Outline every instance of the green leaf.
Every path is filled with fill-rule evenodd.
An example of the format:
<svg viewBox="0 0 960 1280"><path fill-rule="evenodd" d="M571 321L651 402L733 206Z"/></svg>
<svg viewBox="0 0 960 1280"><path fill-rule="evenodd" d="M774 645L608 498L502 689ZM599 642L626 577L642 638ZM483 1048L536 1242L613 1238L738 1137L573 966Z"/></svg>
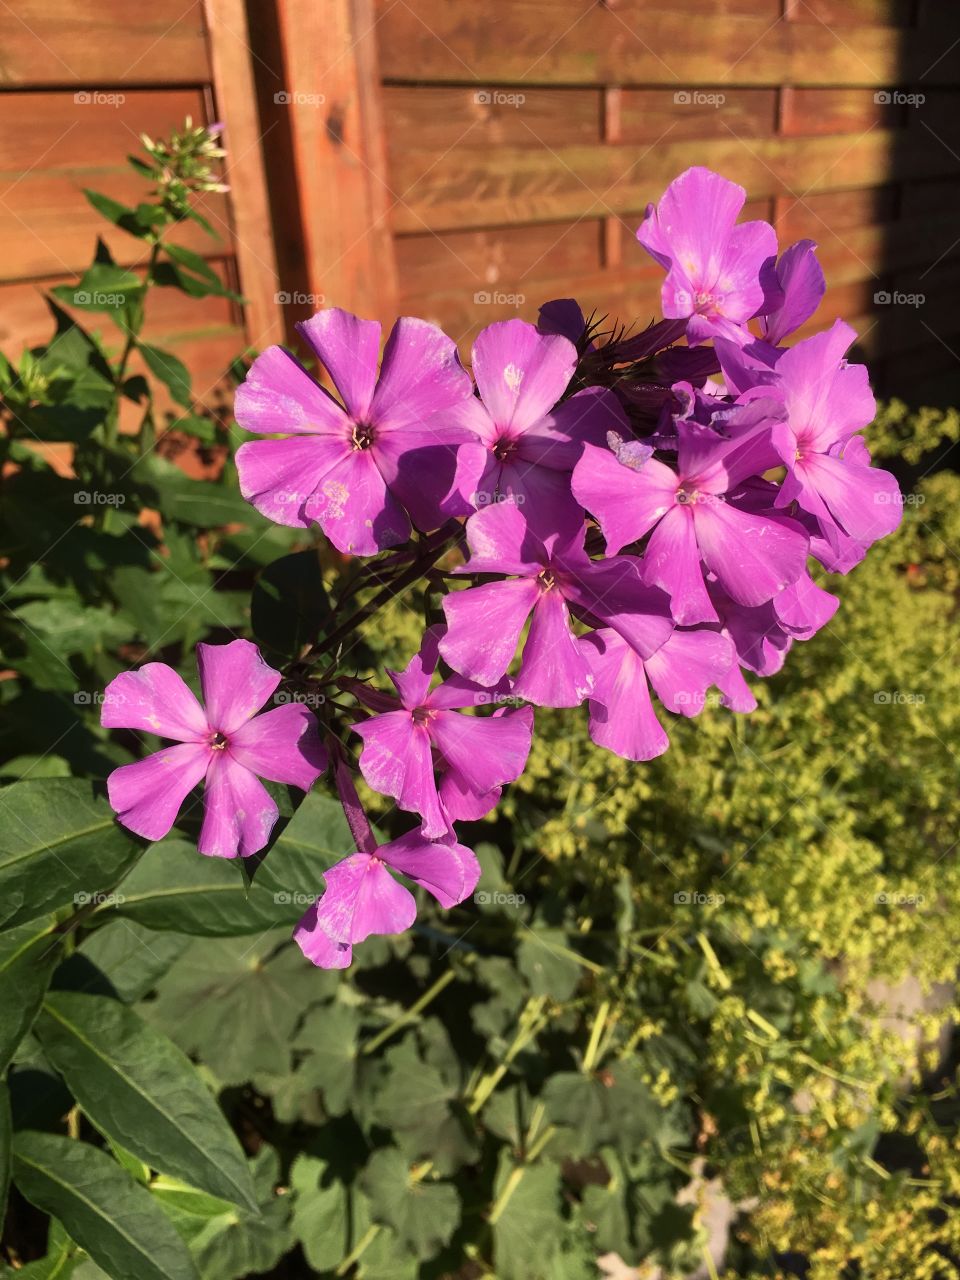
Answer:
<svg viewBox="0 0 960 1280"><path fill-rule="evenodd" d="M149 222L140 218L137 211L116 201L101 193L85 188L82 193L93 208L114 225L139 238L143 238L149 234L150 228Z"/></svg>
<svg viewBox="0 0 960 1280"><path fill-rule="evenodd" d="M370 1211L366 1200L356 1187L338 1179L325 1161L309 1154L301 1154L294 1161L290 1175L291 1186L294 1193L293 1230L302 1247L309 1266L319 1272L333 1270L352 1251L371 1225Z"/></svg>
<svg viewBox="0 0 960 1280"><path fill-rule="evenodd" d="M141 300L144 288L143 281L134 272L110 263L97 262L85 271L77 285L56 286L49 292L66 305L93 312L116 312Z"/></svg>
<svg viewBox="0 0 960 1280"><path fill-rule="evenodd" d="M314 643L321 627L331 614L331 607L326 593L319 556L317 550L307 550L282 557L271 564L261 573L254 587L251 602L251 624L255 639L262 645L285 657L298 657L305 646Z"/></svg>
<svg viewBox="0 0 960 1280"><path fill-rule="evenodd" d="M309 1056L296 1073L299 1084L322 1090L325 1110L331 1115L340 1116L350 1109L358 1065L357 1040L360 1017L356 1008L340 1003L327 1003L311 1009L307 1015L295 1041L295 1047L311 1050Z"/></svg>
<svg viewBox="0 0 960 1280"><path fill-rule="evenodd" d="M190 945L190 939L184 934L169 932L155 932L134 921L108 918L108 922L101 923L96 912L87 922L98 927L84 938L79 952L93 963L108 979L111 987L125 1003L134 1002L146 995L179 955Z"/></svg>
<svg viewBox="0 0 960 1280"><path fill-rule="evenodd" d="M493 1226L494 1264L498 1280L550 1280L552 1262L558 1246L558 1228L561 1217L561 1187L559 1170L550 1164L517 1167L509 1150L502 1147L494 1189L494 1203L507 1196Z"/></svg>
<svg viewBox="0 0 960 1280"><path fill-rule="evenodd" d="M156 283L163 285L176 285L190 296L200 298L213 295L240 302L240 296L226 286L203 258L192 251L181 246L169 243L164 246L171 261L159 264L155 272Z"/></svg>
<svg viewBox="0 0 960 1280"><path fill-rule="evenodd" d="M40 1210L59 1219L70 1234L114 1280L198 1280L198 1272L185 1244L148 1191L135 1183L107 1154L85 1143L45 1133L23 1131L14 1141L14 1178L19 1191Z"/></svg>
<svg viewBox="0 0 960 1280"><path fill-rule="evenodd" d="M171 837L151 847L123 883L113 905L106 905L96 914L119 915L155 930L170 930L189 935L233 937L261 932L284 923L295 923L310 903L296 901L291 893L274 893L256 882L247 888L235 866L224 860L200 856L193 842Z"/></svg>
<svg viewBox="0 0 960 1280"><path fill-rule="evenodd" d="M249 1164L259 1206L257 1214L247 1213L169 1179L156 1179L152 1185L153 1193L188 1244L204 1280L246 1280L249 1276L270 1273L294 1242L290 1228L291 1197L278 1194L279 1160L276 1151L265 1145Z"/></svg>
<svg viewBox="0 0 960 1280"><path fill-rule="evenodd" d="M188 1059L171 1042L118 1001L106 997L68 992L49 993L35 1028L45 1052L93 1123L106 1135L150 1166L255 1212L258 1206L241 1148L217 1104Z"/></svg>
<svg viewBox="0 0 960 1280"><path fill-rule="evenodd" d="M12 1149L13 1133L9 1091L5 1081L0 1080L0 1223L5 1218L12 1168Z"/></svg>
<svg viewBox="0 0 960 1280"><path fill-rule="evenodd" d="M524 929L517 953L517 966L529 982L531 990L535 995L547 995L557 1000L566 1000L572 995L579 981L582 971L579 964L568 949L566 933L559 929Z"/></svg>
<svg viewBox="0 0 960 1280"><path fill-rule="evenodd" d="M65 1231L60 1223L53 1218L50 1222L45 1256L27 1264L14 1272L0 1271L4 1280L34 1280L69 1280L81 1263L86 1262L91 1268L95 1265L89 1262L87 1256Z"/></svg>
<svg viewBox="0 0 960 1280"><path fill-rule="evenodd" d="M158 984L156 998L141 1008L145 1017L160 1027L188 1053L196 1053L224 1084L243 1084L260 1071L280 1075L289 1071L292 1033L316 990L313 967L294 944L277 947L289 941L289 931L285 929L256 938L196 940Z"/></svg>
<svg viewBox="0 0 960 1280"><path fill-rule="evenodd" d="M122 831L105 799L95 795L89 782L78 779L47 779L18 782L0 791L0 913L6 916L1 928L10 928L71 902L86 903L96 894L109 890L140 856L141 847Z"/></svg>
<svg viewBox="0 0 960 1280"><path fill-rule="evenodd" d="M148 504L157 507L166 518L206 529L237 522L251 524L261 519L243 499L235 487L188 478L181 469L165 459L151 453L137 462L131 472L131 478L144 489L144 498Z"/></svg>
<svg viewBox="0 0 960 1280"><path fill-rule="evenodd" d="M600 1147L606 1145L630 1152L641 1146L655 1143L666 1134L672 1115L660 1105L641 1077L641 1067L633 1061L617 1061L603 1072L603 1078L571 1072L552 1075L542 1094L549 1119L563 1129L563 1136L555 1139L558 1145L565 1141L567 1153L575 1157L595 1154Z"/></svg>
<svg viewBox="0 0 960 1280"><path fill-rule="evenodd" d="M255 872L255 883L272 893L285 893L294 897L301 906L301 915L308 902L314 900L323 890L323 873L356 847L340 805L328 796L311 791L270 847L267 855Z"/></svg>
<svg viewBox="0 0 960 1280"><path fill-rule="evenodd" d="M0 1075L4 1072L22 1038L30 1028L48 986L54 968L60 957L59 939L53 933L55 917L46 917L0 933Z"/></svg>
<svg viewBox="0 0 960 1280"><path fill-rule="evenodd" d="M137 347L149 369L167 388L175 402L187 408L192 407L191 379L189 371L184 363L176 355L146 343L138 342Z"/></svg>
<svg viewBox="0 0 960 1280"><path fill-rule="evenodd" d="M393 1228L402 1243L408 1245L421 1260L430 1258L451 1239L460 1219L460 1199L455 1187L448 1183L415 1182L411 1179L409 1166L399 1150L390 1146L374 1152L361 1176L361 1185L369 1199L372 1218Z"/></svg>

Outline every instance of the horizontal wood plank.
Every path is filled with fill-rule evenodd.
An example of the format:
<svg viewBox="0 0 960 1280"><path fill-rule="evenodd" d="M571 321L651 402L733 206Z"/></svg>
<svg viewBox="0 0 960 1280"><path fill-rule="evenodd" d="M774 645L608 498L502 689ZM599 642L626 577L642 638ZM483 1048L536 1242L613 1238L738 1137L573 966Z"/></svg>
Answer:
<svg viewBox="0 0 960 1280"><path fill-rule="evenodd" d="M777 195L806 197L816 192L878 185L887 181L897 136L876 128L864 134L802 139L765 138L747 141L733 136L702 142L665 143L640 157L635 146L569 147L561 149L499 149L495 165L468 152L453 151L439 158L432 152L409 151L394 160L390 187L405 194L392 210L394 230L404 232L486 226L607 215L634 215L659 195L672 178L692 164L704 164L743 184L754 197ZM953 169L957 162L933 139L917 139L909 154L898 155L899 178L935 177Z"/></svg>
<svg viewBox="0 0 960 1280"><path fill-rule="evenodd" d="M922 76L928 84L955 84L960 51L946 53L935 29L864 25L855 29L855 49L851 49L851 28L773 18L707 15L693 18L683 5L652 14L645 0L628 0L604 7L588 0L494 0L484 5L454 5L445 0L421 0L414 6L379 0L378 39L384 78L403 81L475 81L493 84L670 85L679 88L717 84L741 85L876 86L907 83Z"/></svg>
<svg viewBox="0 0 960 1280"><path fill-rule="evenodd" d="M184 4L183 0L152 0L146 4L132 4L127 0L16 0L15 6L0 5L0 86L72 85L106 90L117 86L151 83L190 84L209 80L210 72L200 4Z"/></svg>

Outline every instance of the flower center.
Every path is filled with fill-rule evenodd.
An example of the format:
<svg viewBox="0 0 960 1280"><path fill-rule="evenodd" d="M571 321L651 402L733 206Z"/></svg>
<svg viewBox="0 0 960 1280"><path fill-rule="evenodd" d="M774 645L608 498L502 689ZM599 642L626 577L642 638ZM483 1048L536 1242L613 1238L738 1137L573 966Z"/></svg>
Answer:
<svg viewBox="0 0 960 1280"><path fill-rule="evenodd" d="M503 436L497 440L493 446L493 453L496 459L501 462L509 461L516 452L517 448L517 440Z"/></svg>
<svg viewBox="0 0 960 1280"><path fill-rule="evenodd" d="M556 584L556 577L554 571L550 567L543 569L536 580L542 591L547 591L553 589Z"/></svg>
<svg viewBox="0 0 960 1280"><path fill-rule="evenodd" d="M426 726L434 717L434 711L430 708L424 706L420 706L413 709L411 715L415 725Z"/></svg>
<svg viewBox="0 0 960 1280"><path fill-rule="evenodd" d="M372 424L363 422L358 422L353 425L351 440L352 446L357 451L368 449L375 442L375 432Z"/></svg>
<svg viewBox="0 0 960 1280"><path fill-rule="evenodd" d="M681 486L676 493L676 500L678 504L683 505L693 504L697 501L698 495L696 490L690 490Z"/></svg>
<svg viewBox="0 0 960 1280"><path fill-rule="evenodd" d="M228 744L226 736L222 733L218 731L211 735L209 742L211 750L220 751L224 750Z"/></svg>

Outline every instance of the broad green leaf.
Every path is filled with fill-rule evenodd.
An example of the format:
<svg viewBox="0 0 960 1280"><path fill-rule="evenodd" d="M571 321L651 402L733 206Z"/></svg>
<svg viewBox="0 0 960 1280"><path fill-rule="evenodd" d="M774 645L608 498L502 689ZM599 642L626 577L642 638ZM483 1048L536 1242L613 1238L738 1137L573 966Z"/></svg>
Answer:
<svg viewBox="0 0 960 1280"><path fill-rule="evenodd" d="M150 231L150 222L140 218L137 211L116 201L101 193L85 188L82 193L94 209L116 226L139 238L144 238Z"/></svg>
<svg viewBox="0 0 960 1280"><path fill-rule="evenodd" d="M360 1062L357 1052L357 1034L361 1020L358 1010L345 1004L333 1002L315 1007L309 1011L294 1043L296 1048L309 1049L310 1053L296 1073L298 1083L305 1088L313 1087L322 1091L324 1106L329 1115L339 1116L349 1110Z"/></svg>
<svg viewBox="0 0 960 1280"><path fill-rule="evenodd" d="M297 921L310 903L294 901L292 894L269 891L256 881L248 889L234 866L226 861L198 854L195 844L179 838L169 838L151 846L117 892L115 906L104 906L102 914L122 916L155 930L170 930L189 935L235 937L242 934L262 934L265 929Z"/></svg>
<svg viewBox="0 0 960 1280"><path fill-rule="evenodd" d="M176 959L190 944L191 939L184 934L153 931L132 920L113 919L109 913L102 924L96 911L89 919L89 924L99 926L84 938L78 953L91 961L108 979L111 987L126 1004L144 997Z"/></svg>
<svg viewBox="0 0 960 1280"><path fill-rule="evenodd" d="M19 1191L40 1210L60 1220L69 1233L114 1280L198 1280L198 1273L187 1247L148 1191L134 1182L107 1154L85 1143L50 1134L24 1130L14 1140L14 1178Z"/></svg>
<svg viewBox="0 0 960 1280"><path fill-rule="evenodd" d="M37 1023L37 1034L50 1061L55 1066L92 1122L112 1139L150 1166L255 1212L256 1201L243 1153L218 1105L188 1059L171 1042L118 1001L106 997L62 991L49 993Z"/></svg>
<svg viewBox="0 0 960 1280"><path fill-rule="evenodd" d="M501 1148L494 1190L494 1204L505 1198L493 1226L494 1264L498 1280L552 1280L551 1264L558 1246L558 1225L561 1215L561 1184L559 1170L550 1164L517 1167L509 1150Z"/></svg>
<svg viewBox="0 0 960 1280"><path fill-rule="evenodd" d="M48 986L54 968L60 957L59 939L54 933L55 919L51 915L0 933L0 1076L4 1072L24 1034L29 1030Z"/></svg>
<svg viewBox="0 0 960 1280"><path fill-rule="evenodd" d="M369 1208L365 1198L356 1187L339 1180L325 1161L309 1154L300 1154L294 1162L290 1174L291 1186L295 1196L293 1210L293 1230L302 1247L308 1263L315 1271L323 1272L334 1269L352 1251L371 1225Z"/></svg>
<svg viewBox="0 0 960 1280"><path fill-rule="evenodd" d="M323 873L354 849L355 845L340 805L328 796L313 791L308 794L291 819L273 843L255 874L255 883L272 893L284 893L292 895L302 904L312 901L323 891Z"/></svg>
<svg viewBox="0 0 960 1280"><path fill-rule="evenodd" d="M106 800L94 794L91 783L78 779L45 779L19 782L0 791L0 915L6 914L3 929L31 920L67 903L87 904L100 892L109 890L140 856L142 846L120 828Z"/></svg>
<svg viewBox="0 0 960 1280"><path fill-rule="evenodd" d="M151 373L165 385L175 402L187 408L192 406L191 376L186 366L176 355L149 344L138 342L137 347Z"/></svg>
<svg viewBox="0 0 960 1280"><path fill-rule="evenodd" d="M548 1080L543 1096L549 1119L564 1131L555 1141L574 1157L594 1154L600 1146L608 1145L628 1151L642 1144L655 1143L665 1135L672 1117L658 1102L640 1076L640 1066L630 1061L617 1061L603 1072L603 1078L571 1072L557 1073Z"/></svg>
<svg viewBox="0 0 960 1280"><path fill-rule="evenodd" d="M0 1271L3 1280L10 1280L14 1276L19 1280L70 1280L83 1262L92 1267L88 1257L70 1237L56 1219L51 1219L46 1247L47 1251L44 1257L31 1262L11 1273Z"/></svg>
<svg viewBox="0 0 960 1280"><path fill-rule="evenodd" d="M331 610L327 596L317 550L307 550L282 557L271 564L260 574L253 591L251 602L251 624L255 638L262 645L285 657L298 657L304 648L315 641L322 625L329 618Z"/></svg>
<svg viewBox="0 0 960 1280"><path fill-rule="evenodd" d="M143 281L134 272L110 263L97 262L85 271L77 285L64 285L51 289L51 294L66 305L93 312L115 312L140 300L144 287Z"/></svg>
<svg viewBox="0 0 960 1280"><path fill-rule="evenodd" d="M431 1258L451 1239L460 1219L460 1197L452 1184L411 1180L409 1164L394 1146L374 1151L361 1177L361 1185L370 1202L372 1220L391 1226L400 1239L422 1260Z"/></svg>
<svg viewBox="0 0 960 1280"><path fill-rule="evenodd" d="M290 1071L290 1045L296 1025L316 993L315 970L294 944L288 944L288 928L255 938L197 939L158 984L156 998L141 1008L145 1017L161 1028L188 1053L196 1053L223 1084L241 1084L260 1071L282 1076Z"/></svg>
<svg viewBox="0 0 960 1280"><path fill-rule="evenodd" d="M529 982L532 992L537 995L547 995L558 1000L568 999L573 993L583 972L577 960L570 952L566 934L560 929L523 929L517 953L517 966Z"/></svg>
<svg viewBox="0 0 960 1280"><path fill-rule="evenodd" d="M208 481L192 480L177 466L153 453L139 460L131 471L131 479L144 490L144 498L149 504L158 508L167 518L206 529L234 523L254 523L261 519L243 499L236 487Z"/></svg>
<svg viewBox="0 0 960 1280"><path fill-rule="evenodd" d="M276 1185L279 1178L279 1161L276 1151L265 1145L249 1165L259 1205L257 1214L241 1211L169 1179L157 1179L153 1184L153 1193L187 1243L204 1280L245 1280L249 1277L271 1272L294 1242L290 1227L291 1197L277 1193Z"/></svg>

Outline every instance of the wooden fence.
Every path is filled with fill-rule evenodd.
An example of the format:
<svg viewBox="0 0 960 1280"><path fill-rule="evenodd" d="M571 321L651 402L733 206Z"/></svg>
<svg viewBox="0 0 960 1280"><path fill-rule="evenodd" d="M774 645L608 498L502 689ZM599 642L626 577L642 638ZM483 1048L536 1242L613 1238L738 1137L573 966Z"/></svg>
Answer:
<svg viewBox="0 0 960 1280"><path fill-rule="evenodd" d="M122 159L138 131L162 132L184 115L226 121L232 192L207 203L225 238L211 256L250 301L242 317L220 302L168 306L155 320L164 340L211 379L244 342L261 347L325 301L389 320L397 311L434 318L463 344L492 319L518 314L533 319L540 301L562 295L643 324L656 312L660 273L633 239L645 205L686 165L706 164L741 182L749 192L748 215L773 219L784 243L805 235L818 241L831 290L819 321L851 318L890 387L909 393L960 367L960 319L952 299L960 273L960 7L929 0L539 0L207 0L184 11L184 0L156 0L144 9L116 0L15 0L0 13L0 207L0 340L6 349L34 338L43 313L36 286L67 277L86 261L97 221L78 193L87 184L129 197ZM115 242L121 257L137 246Z"/></svg>

